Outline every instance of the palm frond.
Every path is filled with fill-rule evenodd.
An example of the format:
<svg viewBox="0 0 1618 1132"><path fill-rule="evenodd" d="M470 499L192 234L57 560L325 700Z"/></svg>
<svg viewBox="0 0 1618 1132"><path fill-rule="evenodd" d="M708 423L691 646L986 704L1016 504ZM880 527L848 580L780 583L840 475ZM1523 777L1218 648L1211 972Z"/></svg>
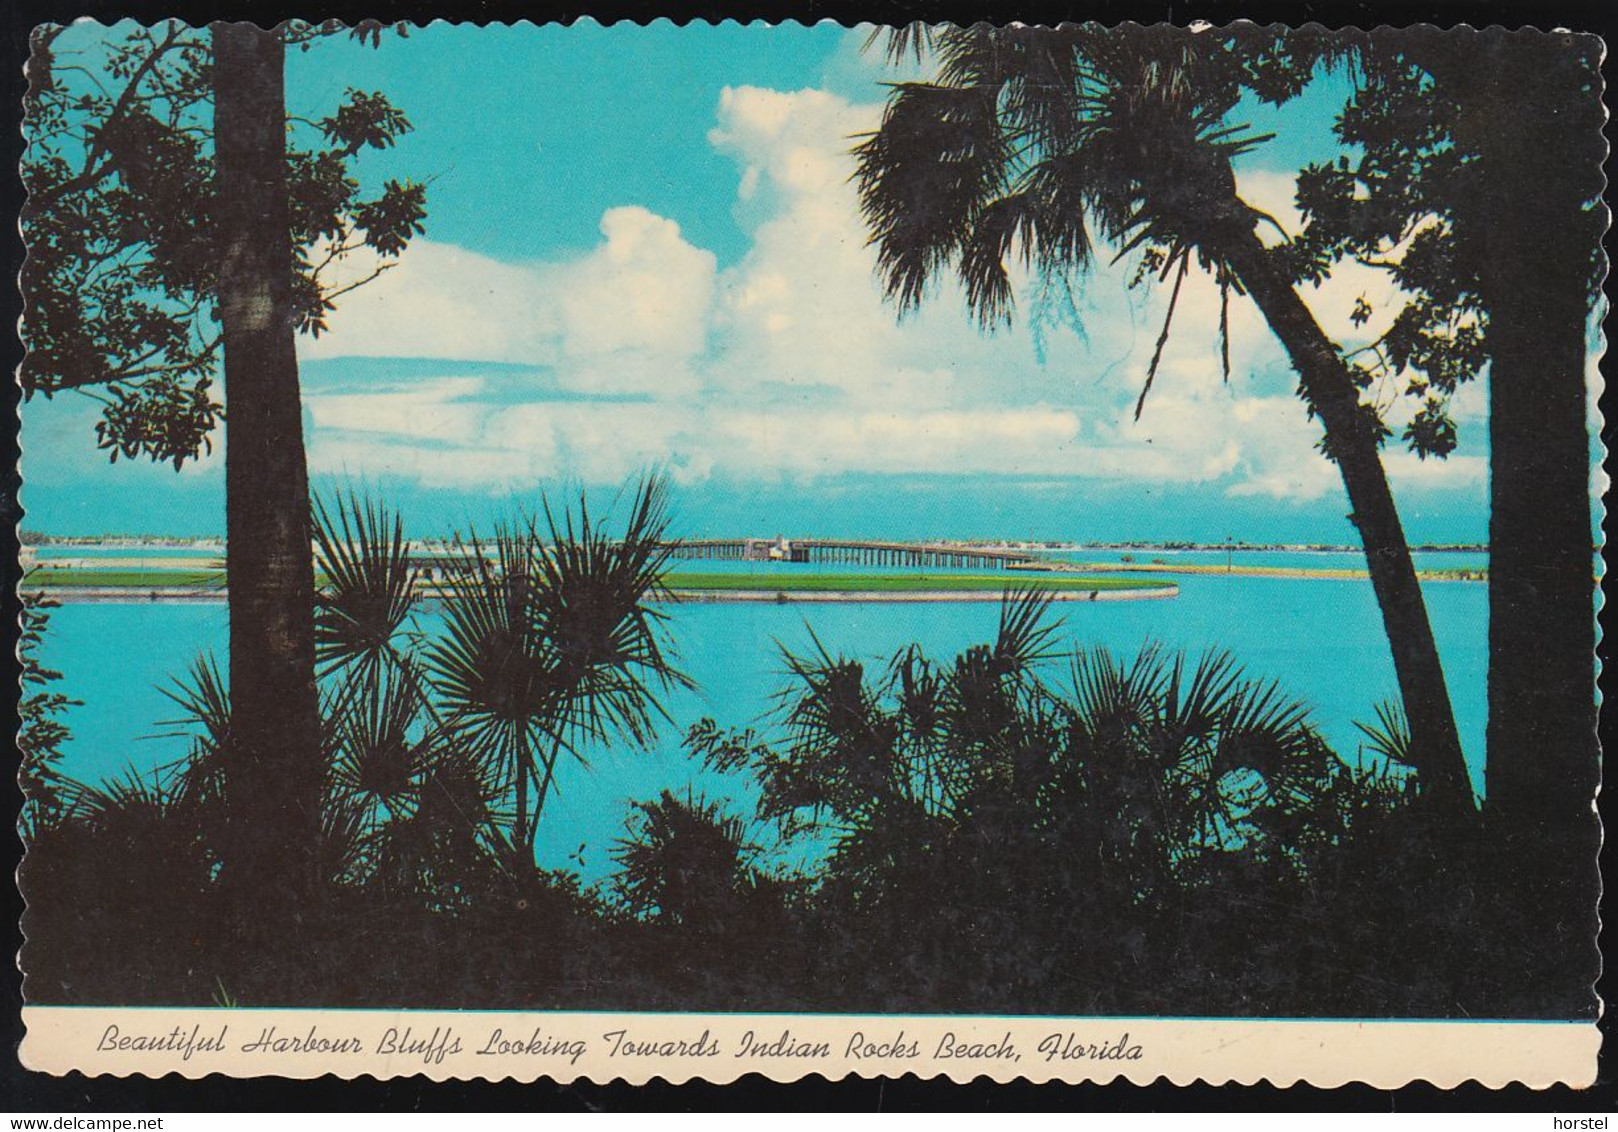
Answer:
<svg viewBox="0 0 1618 1132"><path fill-rule="evenodd" d="M691 685L676 666L663 613L654 606L671 553L666 483L648 476L637 484L622 531L594 513L586 496L560 511L541 498L541 517L498 529L492 541L456 539L465 565L447 574L444 585L444 633L426 647L424 662L448 737L499 771L516 801L518 841L530 843L563 752L583 761L589 744L618 737L643 746L666 715L661 698L668 690Z"/></svg>
<svg viewBox="0 0 1618 1132"><path fill-rule="evenodd" d="M992 87L960 87L912 83L896 86L879 129L855 146L856 169L854 177L887 293L904 313L920 305L930 280L958 258L983 212L1006 188L1007 151L995 105L996 93ZM991 273L979 282L979 293L987 297L999 294ZM973 262L984 264L981 254Z"/></svg>
<svg viewBox="0 0 1618 1132"><path fill-rule="evenodd" d="M982 25L936 28L927 39L938 64L934 82L895 84L880 128L855 145L855 179L886 291L903 315L919 305L933 281L952 271L961 281L969 306L985 331L1009 322L1014 302L1010 263L1016 255L1045 282L1089 265L1093 231L1122 257L1144 248L1179 267L1176 291L1195 251L1202 267L1223 270L1209 203L1236 200L1231 161L1267 140L1229 117L1247 90L1288 97L1301 70L1276 56L1276 45L1259 37L1196 36L1184 30L1068 24L1052 28ZM890 48L917 42L908 35L889 38ZM1156 376L1156 364L1147 370L1146 390Z"/></svg>
<svg viewBox="0 0 1618 1132"><path fill-rule="evenodd" d="M601 740L617 733L640 745L650 740L657 720L666 718L660 694L692 683L676 666L664 614L651 603L664 592L662 581L673 550L666 536L669 520L666 482L649 476L638 483L623 531L615 532L608 522L592 517L587 499L581 494L576 507L559 514L546 502L543 509L549 542L545 552L537 556L533 604L534 625L547 644L547 678L554 698L551 732L572 748L581 740Z"/></svg>
<svg viewBox="0 0 1618 1132"><path fill-rule="evenodd" d="M313 510L317 572L324 580L316 599L316 659L323 668L334 669L356 663L379 664L416 605L413 569L401 517L364 495L339 492L331 510L317 496Z"/></svg>
<svg viewBox="0 0 1618 1132"><path fill-rule="evenodd" d="M1387 763L1405 767L1413 765L1411 757L1411 736L1407 717L1401 704L1394 701L1382 701L1375 704L1376 723L1372 724L1356 721L1355 726L1366 737L1368 750Z"/></svg>
<svg viewBox="0 0 1618 1132"><path fill-rule="evenodd" d="M1047 620L1055 598L1052 591L1030 586L1008 588L1000 603L999 622L994 649L995 657L1010 674L1023 675L1039 663L1055 655L1052 643L1062 627L1062 620Z"/></svg>
<svg viewBox="0 0 1618 1132"><path fill-rule="evenodd" d="M178 793L189 800L217 800L223 796L226 766L232 750L230 697L226 678L212 654L203 654L195 658L185 676L175 678L159 691L180 709L181 714L173 719L158 721L156 737L184 739L189 745L188 756L178 764Z"/></svg>
<svg viewBox="0 0 1618 1132"><path fill-rule="evenodd" d="M402 661L398 670L380 672L336 719L334 730L334 782L340 794L370 808L379 808L395 815L412 809L425 749L419 725L423 712L420 681L416 678L412 661Z"/></svg>
<svg viewBox="0 0 1618 1132"><path fill-rule="evenodd" d="M891 27L873 27L862 46L862 51L868 52L880 43L889 62L896 64L902 63L909 57L919 63L933 48L935 28L921 21L913 21L907 24Z"/></svg>
<svg viewBox="0 0 1618 1132"><path fill-rule="evenodd" d="M762 851L742 818L720 803L688 789L683 798L666 789L655 800L633 803L624 838L620 838L611 853L619 868L612 881L632 913L677 924L713 928L735 917L739 901L757 885L755 863Z"/></svg>

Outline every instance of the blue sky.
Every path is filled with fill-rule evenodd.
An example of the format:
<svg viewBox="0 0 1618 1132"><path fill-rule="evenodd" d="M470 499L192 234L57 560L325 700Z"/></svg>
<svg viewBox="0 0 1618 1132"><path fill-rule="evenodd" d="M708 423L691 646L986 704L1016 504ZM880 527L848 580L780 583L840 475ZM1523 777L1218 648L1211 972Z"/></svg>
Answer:
<svg viewBox="0 0 1618 1132"><path fill-rule="evenodd" d="M329 41L289 60L290 111L319 118L350 88L385 91L416 126L393 150L363 157L361 177L430 179L428 232L386 276L343 299L326 337L300 342L308 451L316 485L365 484L404 509L418 533L435 533L558 488L610 489L652 465L673 477L680 525L691 534L888 534L898 537L1166 538L1352 541L1340 484L1322 458L1279 347L1245 299L1232 303L1233 378L1218 374L1216 288L1193 275L1142 421L1130 417L1162 315L1163 294L1126 288L1130 265L1097 268L1079 282L1076 320L1037 320L1028 287L1016 327L984 337L948 285L901 326L881 300L848 178L850 136L876 125L890 68L859 50L865 33L830 26L595 26L429 26L375 48ZM224 526L219 454L185 471L107 463L93 449L94 404L68 398L24 410L25 525L63 535L113 530L215 535ZM1481 540L1486 532L1485 390L1480 383L1457 399L1462 448L1442 464L1390 449L1386 460L1413 540ZM1277 139L1243 160L1242 194L1290 225L1292 180L1300 164L1336 153L1330 125L1348 90L1343 79L1326 78L1286 108L1243 107L1242 116ZM1348 346L1374 335L1398 309L1397 294L1380 274L1344 269L1307 298L1327 330ZM1361 293L1380 307L1370 327L1354 329L1346 315Z"/></svg>

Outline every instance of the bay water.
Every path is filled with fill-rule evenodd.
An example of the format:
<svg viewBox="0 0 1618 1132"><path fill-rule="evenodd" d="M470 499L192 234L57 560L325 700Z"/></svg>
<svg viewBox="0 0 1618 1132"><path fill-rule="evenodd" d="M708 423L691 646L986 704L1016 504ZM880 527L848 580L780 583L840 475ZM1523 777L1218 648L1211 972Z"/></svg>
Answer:
<svg viewBox="0 0 1618 1132"><path fill-rule="evenodd" d="M830 652L866 662L874 678L892 654L914 642L940 663L996 635L997 603L674 604L665 607L680 666L698 685L665 698L669 719L649 751L619 746L590 752L588 765L564 764L540 829L540 862L596 879L610 871L612 844L623 835L632 802L690 789L712 798L731 795L744 813L752 803L745 783L708 774L682 751L681 738L690 724L709 716L725 727L776 729L772 697L789 684L782 649L809 652L814 633ZM1308 705L1320 733L1350 760L1363 739L1353 723L1374 720L1375 705L1398 692L1380 616L1368 581L1232 575L1178 575L1179 597L1165 600L1056 603L1064 649L1103 646L1127 658L1149 642L1194 655L1211 648L1227 649L1252 677L1277 680L1286 693ZM224 666L227 622L223 603L116 603L69 603L54 611L41 660L65 675L59 689L83 702L64 717L73 734L64 749L63 771L88 783L177 760L186 752L182 741L155 737L178 712L160 690L209 650ZM1474 786L1481 789L1486 703L1487 590L1480 582L1427 582L1424 588ZM1274 553L1250 564L1354 568L1354 556ZM787 569L743 564L676 563L676 570ZM1066 675L1066 661L1056 660L1046 674L1059 688ZM418 614L422 629L432 633L438 617L429 606ZM1423 568L1451 566L1452 555L1436 554ZM1174 555L1152 550L1136 556L1142 562ZM1097 551L1074 552L1080 561L1102 561ZM857 568L828 566L829 572L854 573Z"/></svg>

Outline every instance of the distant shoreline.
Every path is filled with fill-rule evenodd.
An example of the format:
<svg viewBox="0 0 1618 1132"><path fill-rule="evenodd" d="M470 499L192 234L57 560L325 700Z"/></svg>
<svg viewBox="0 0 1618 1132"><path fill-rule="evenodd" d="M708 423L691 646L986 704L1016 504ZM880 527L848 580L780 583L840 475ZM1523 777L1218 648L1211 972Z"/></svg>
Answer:
<svg viewBox="0 0 1618 1132"><path fill-rule="evenodd" d="M694 590L670 589L668 598L652 599L670 604L790 604L999 603L1005 591L985 588L974 590L850 591L780 590ZM132 587L51 587L45 587L43 593L64 604L113 604L138 605L187 604L224 604L229 596L225 590L178 587L143 589ZM1179 595L1179 587L1172 583L1150 586L1090 589L1079 587L1042 590L1055 602L1105 602L1172 599ZM424 604L431 605L443 601L441 595L424 595Z"/></svg>
<svg viewBox="0 0 1618 1132"><path fill-rule="evenodd" d="M896 541L924 541L929 545L981 550L1071 553L1092 550L1165 553L1274 553L1329 554L1363 553L1363 547L1339 544L1293 543L1207 543L1170 540L1159 542L1119 541L1077 541L930 539ZM208 538L185 539L151 536L62 537L38 535L24 547L61 549L182 550L222 554L226 546L222 539ZM1411 545L1411 553L1489 553L1487 544L1427 544ZM416 549L443 549L456 545L452 539L429 538L410 540Z"/></svg>

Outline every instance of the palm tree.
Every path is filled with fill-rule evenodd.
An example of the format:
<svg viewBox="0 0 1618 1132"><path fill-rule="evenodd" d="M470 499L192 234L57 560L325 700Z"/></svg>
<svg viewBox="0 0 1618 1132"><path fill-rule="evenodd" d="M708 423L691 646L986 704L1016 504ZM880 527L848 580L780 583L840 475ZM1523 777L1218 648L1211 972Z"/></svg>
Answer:
<svg viewBox="0 0 1618 1132"><path fill-rule="evenodd" d="M1046 29L980 26L897 35L889 46L897 53L930 41L938 60L937 82L897 84L879 130L856 145L856 180L887 292L904 314L918 305L932 280L952 269L963 284L968 303L986 330L1009 320L1014 299L1008 264L1014 255L1044 276L1062 278L1092 262L1099 241L1119 247L1119 256L1142 248L1145 267L1174 282L1168 317L1193 262L1212 273L1223 291L1249 294L1286 350L1299 379L1298 393L1323 426L1322 451L1338 465L1361 539L1412 729L1414 755L1430 801L1451 814L1473 813L1472 793L1435 642L1407 543L1378 452L1387 431L1373 407L1360 403L1367 376L1350 366L1302 301L1281 250L1266 250L1255 229L1265 217L1238 197L1231 159L1263 140L1228 122L1230 113L1246 89L1277 102L1301 89L1310 74L1260 29L1194 33L1179 29L1074 25ZM1138 416L1156 371L1161 337L1136 410Z"/></svg>
<svg viewBox="0 0 1618 1132"><path fill-rule="evenodd" d="M1099 844L1068 848L1134 879L1133 900L1176 877L1182 883L1238 851L1257 857L1304 857L1339 830L1333 810L1352 775L1318 735L1303 704L1286 697L1276 683L1251 680L1229 654L1211 650L1192 665L1149 644L1127 663L1100 649L1080 653L1074 660L1071 692L1062 702L1071 729L1053 791L1101 816ZM1069 804L1049 808L1055 824L1068 824Z"/></svg>
<svg viewBox="0 0 1618 1132"><path fill-rule="evenodd" d="M537 827L563 753L584 761L586 745L618 736L640 745L650 740L662 711L659 694L690 683L675 667L666 642L665 615L653 607L671 551L667 543L667 488L662 480L648 477L638 486L622 533L592 515L586 499L560 514L543 504L544 528L536 519L499 531L491 542L473 535L462 544L467 564L447 577L445 585L445 635L428 646L424 660L449 742L469 749L497 770L516 800L513 848L518 866L531 867Z"/></svg>
<svg viewBox="0 0 1618 1132"><path fill-rule="evenodd" d="M619 866L613 881L630 912L708 934L733 926L748 895L768 887L768 877L757 868L763 850L750 836L746 821L720 803L688 790L683 798L665 789L656 800L635 802L623 836L611 854Z"/></svg>
<svg viewBox="0 0 1618 1132"><path fill-rule="evenodd" d="M362 681L399 660L396 641L416 609L419 596L402 518L366 495L340 492L330 508L317 497L313 510L316 569L323 582L316 596L314 635L317 666L326 673L341 671Z"/></svg>

